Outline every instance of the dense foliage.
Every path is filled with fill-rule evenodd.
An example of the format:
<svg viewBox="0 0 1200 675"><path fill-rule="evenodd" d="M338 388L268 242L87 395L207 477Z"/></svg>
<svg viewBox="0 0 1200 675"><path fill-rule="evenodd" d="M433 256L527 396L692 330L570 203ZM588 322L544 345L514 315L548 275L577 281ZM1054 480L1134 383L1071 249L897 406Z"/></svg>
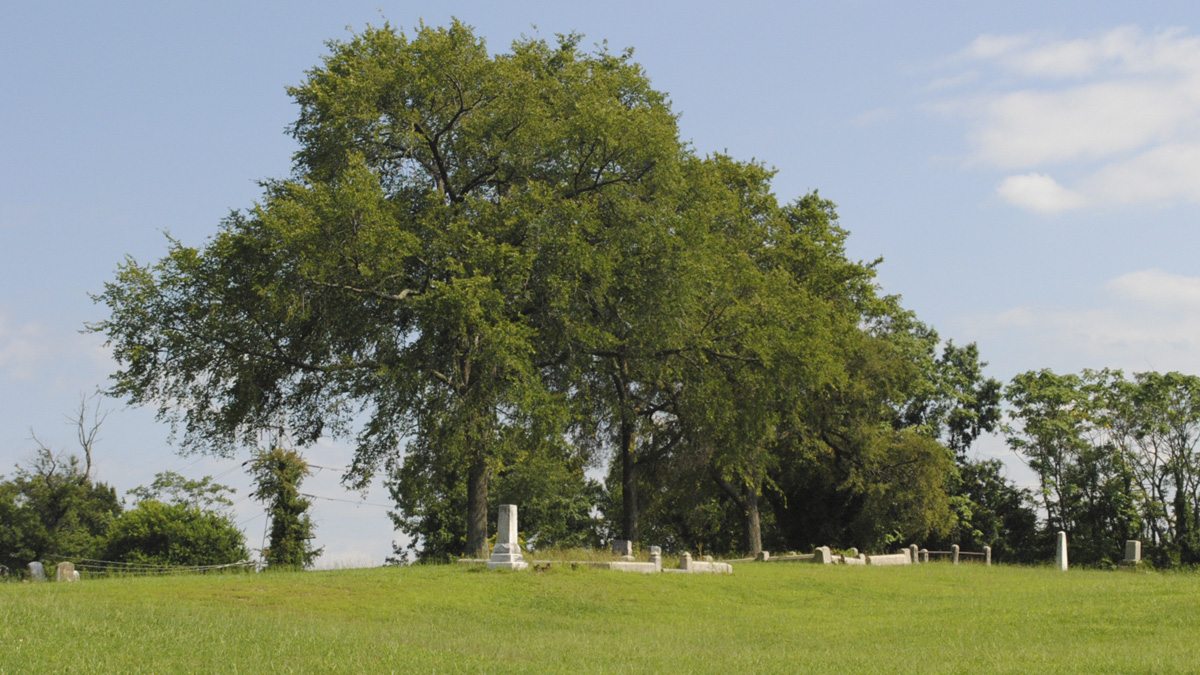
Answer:
<svg viewBox="0 0 1200 675"><path fill-rule="evenodd" d="M432 561L484 551L494 508L503 501L521 505L523 536L535 546L593 544L616 538L721 552L799 549L819 544L877 549L913 541L993 548L1008 559L1033 560L1044 543L1030 495L1008 483L995 463L969 461L967 449L1000 421L1001 384L985 376L976 346L946 342L876 284L875 263L850 260L834 204L814 193L781 204L772 191L770 169L722 155L701 157L679 136L675 114L629 53L583 52L577 35L515 41L508 53L492 54L470 28L457 22L445 28L420 27L411 36L385 25L330 43L330 53L290 92L300 109L291 133L300 145L290 177L267 182L259 205L230 215L212 240L200 248L172 241L167 257L149 266L128 260L98 298L112 314L91 328L105 335L120 365L112 391L134 403L151 404L182 430L185 447L227 454L281 431L305 446L324 436L354 437L357 451L346 480L359 488L381 471L397 506L392 520L413 542L400 556ZM1080 538L1084 560L1104 560L1119 538L1143 529L1185 561L1197 555L1196 477L1177 462L1150 456L1147 433L1170 437L1177 421L1147 416L1175 394L1129 398L1140 419L1119 443L1093 444L1095 396L1023 375L1007 391L1023 429L1011 441L1042 476L1049 528L1065 527ZM304 500L291 492L275 509L270 557L306 565ZM261 484L266 459L258 459L259 496L284 494Z"/></svg>
<svg viewBox="0 0 1200 675"><path fill-rule="evenodd" d="M255 484L255 497L266 504L270 524L269 547L263 551L263 558L272 568L306 568L320 555L322 549L312 547L314 525L307 511L312 502L299 493L300 484L309 471L307 464L296 450L273 447L256 454L250 465L249 472Z"/></svg>
<svg viewBox="0 0 1200 675"><path fill-rule="evenodd" d="M76 456L52 452L44 447L39 449L28 466L18 466L12 480L0 480L0 564L13 571L23 571L28 562L44 560L51 556L96 557L102 547L111 524L121 514L122 506L113 488L89 479Z"/></svg>
<svg viewBox="0 0 1200 675"><path fill-rule="evenodd" d="M249 559L244 536L228 515L220 514L183 503L167 504L152 499L139 502L136 507L124 513L115 520L106 540L100 559L114 562L171 566L198 566L231 564Z"/></svg>
<svg viewBox="0 0 1200 675"><path fill-rule="evenodd" d="M1128 380L1121 371L1084 371L1080 375L1060 375L1044 369L1017 375L1006 391L1016 425L1007 432L1008 442L1039 475L1039 500L1047 515L1046 531L1066 531L1076 560L1106 565L1122 559L1126 539L1142 539L1146 556L1160 565L1200 563L1200 539L1196 524L1200 515L1200 378L1176 373L1141 373Z"/></svg>

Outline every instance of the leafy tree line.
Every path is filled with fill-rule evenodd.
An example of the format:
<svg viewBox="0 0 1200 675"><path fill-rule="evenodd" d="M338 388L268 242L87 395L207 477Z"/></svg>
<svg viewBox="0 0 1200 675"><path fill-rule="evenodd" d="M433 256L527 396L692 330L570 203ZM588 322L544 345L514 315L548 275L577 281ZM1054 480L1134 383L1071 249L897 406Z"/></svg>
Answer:
<svg viewBox="0 0 1200 675"><path fill-rule="evenodd" d="M92 480L90 472L92 446L100 421L87 428L82 411L79 423L81 444L89 461L85 464L75 455L54 451L39 441L35 455L26 467L18 465L12 480L0 476L0 566L9 573L22 573L30 561L90 560L123 564L169 566L206 566L241 562L249 558L244 535L232 518L232 488L214 482L210 476L194 481L172 471L158 473L150 486L140 486L127 492L134 502L129 506L111 486ZM321 550L310 547L313 525L306 512L309 504L298 492L299 484L308 473L307 465L296 451L273 448L259 452L248 464L257 489L253 496L266 503L271 526L270 543L262 557L271 567L296 568L309 567Z"/></svg>
<svg viewBox="0 0 1200 675"><path fill-rule="evenodd" d="M1019 374L1006 389L1014 424L1006 433L1009 444L1039 476L1038 502L1046 514L1046 532L1067 531L1073 560L1105 565L1122 559L1125 539L1142 539L1145 556L1159 565L1200 564L1200 453L1200 378L1178 373L1137 373L1130 378L1115 370L1084 371L1079 374L1059 375L1046 369Z"/></svg>
<svg viewBox="0 0 1200 675"><path fill-rule="evenodd" d="M128 509L112 487L89 478L77 456L54 452L42 445L27 467L18 466L12 479L6 480L0 475L0 563L12 573L22 573L31 560L54 564L67 558L169 566L226 564L248 559L244 536L222 507L231 504L225 494L232 491L207 479L192 481L172 472L159 473L151 487L140 487L130 491L136 502Z"/></svg>
<svg viewBox="0 0 1200 675"><path fill-rule="evenodd" d="M325 436L353 439L355 455L344 481L360 489L381 473L396 505L392 520L413 542L397 555L426 561L483 553L498 502L519 504L525 538L534 545L596 545L614 538L719 552L800 549L817 544L878 548L914 542L994 548L1008 560L1043 557L1047 527L1100 528L1127 522L1131 510L1109 498L1136 485L1159 510L1137 522L1166 542L1187 542L1197 526L1172 487L1192 479L1164 472L1167 460L1142 459L1137 468L1082 457L1099 445L1055 437L1070 415L1041 430L1017 378L1006 392L1021 426L1011 440L1045 478L1040 502L1051 522L1041 528L1029 494L1007 482L998 463L968 460L971 443L1000 424L1001 383L984 375L976 346L947 343L876 283L876 262L851 261L834 205L814 192L783 203L772 192L770 169L720 154L701 157L679 134L676 114L629 52L582 51L578 35L519 40L495 55L467 25L458 22L405 33L384 25L329 44L329 54L289 91L300 111L289 132L298 144L290 176L266 182L259 204L230 214L202 247L171 240L166 257L147 265L128 258L97 298L110 315L89 328L104 335L120 366L109 393L156 409L179 433L184 448L229 456L283 430L303 447Z"/></svg>
<svg viewBox="0 0 1200 675"><path fill-rule="evenodd" d="M301 111L290 131L299 144L291 177L267 182L259 205L230 215L213 238L199 249L173 241L166 258L146 266L129 259L97 298L111 313L91 328L104 334L121 366L111 392L134 403L150 404L182 431L183 446L228 455L281 428L306 445L325 435L354 437L357 453L345 480L361 487L381 470L396 502L395 523L414 538L411 553L428 560L485 550L490 509L501 499L522 504L522 525L536 545L595 542L613 537L756 551L767 541L792 547L844 541L869 546L946 532L953 518L946 482L955 470L955 449L992 424L974 347L938 349L938 335L876 286L874 264L848 260L833 204L813 192L785 205L776 201L768 168L721 155L700 157L679 136L675 114L629 53L583 52L577 35L517 40L508 53L491 55L470 28L457 22L445 28L421 27L411 37L385 25L330 44L330 52L291 93ZM611 474L599 485L586 472L604 465Z"/></svg>

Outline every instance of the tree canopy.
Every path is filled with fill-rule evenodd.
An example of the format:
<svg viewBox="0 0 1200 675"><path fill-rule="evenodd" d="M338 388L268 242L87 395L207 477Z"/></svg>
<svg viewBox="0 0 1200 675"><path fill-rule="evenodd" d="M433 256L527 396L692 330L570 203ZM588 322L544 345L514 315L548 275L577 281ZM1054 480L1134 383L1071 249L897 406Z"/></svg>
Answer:
<svg viewBox="0 0 1200 675"><path fill-rule="evenodd" d="M688 544L711 534L716 548L761 550L764 534L795 546L855 539L865 546L948 531L951 518L946 485L958 451L995 423L998 385L981 377L976 349L948 346L937 359L938 336L876 287L874 264L849 260L833 203L813 193L782 206L771 191L772 170L723 155L701 157L679 137L674 111L628 52L582 51L578 35L517 40L506 53L492 54L470 28L457 21L444 28L420 26L411 36L384 25L329 44L329 55L289 92L300 108L290 134L300 143L290 177L265 181L261 203L226 217L215 237L199 248L172 241L166 258L146 266L129 258L97 298L111 314L96 324L119 362L111 393L155 408L176 426L185 449L228 454L284 434L305 446L324 436L354 437L355 456L345 481L360 488L381 470L399 509L393 516L425 560L485 549L489 509L499 494L528 506L527 535L540 542L584 543L604 538L641 539L642 506L650 507L654 534ZM584 473L608 462L611 480L601 488ZM734 517L740 527L697 525L719 513Z"/></svg>

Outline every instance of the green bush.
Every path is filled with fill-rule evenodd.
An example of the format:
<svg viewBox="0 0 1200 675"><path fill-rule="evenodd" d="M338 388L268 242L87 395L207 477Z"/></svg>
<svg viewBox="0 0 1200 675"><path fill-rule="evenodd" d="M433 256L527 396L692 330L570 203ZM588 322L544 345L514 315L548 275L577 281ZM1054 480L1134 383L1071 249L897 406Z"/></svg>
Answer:
<svg viewBox="0 0 1200 675"><path fill-rule="evenodd" d="M237 562L248 558L244 535L235 525L229 517L184 504L166 504L153 500L139 502L136 508L123 514L115 520L104 550L104 559L116 562L187 566L216 565Z"/></svg>

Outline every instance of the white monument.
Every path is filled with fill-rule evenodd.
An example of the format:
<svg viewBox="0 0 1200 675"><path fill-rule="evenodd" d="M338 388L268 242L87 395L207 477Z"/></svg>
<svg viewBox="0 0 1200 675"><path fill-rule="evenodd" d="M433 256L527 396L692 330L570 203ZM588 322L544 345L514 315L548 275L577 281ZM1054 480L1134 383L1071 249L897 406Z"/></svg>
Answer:
<svg viewBox="0 0 1200 675"><path fill-rule="evenodd" d="M1067 542L1067 536L1065 531L1059 531L1057 535L1056 560L1056 566L1062 571L1067 571L1068 567Z"/></svg>
<svg viewBox="0 0 1200 675"><path fill-rule="evenodd" d="M518 539L518 524L517 505L500 505L498 520L497 542L494 547L487 565L487 569L502 569L521 570L528 567L528 563L524 561Z"/></svg>
<svg viewBox="0 0 1200 675"><path fill-rule="evenodd" d="M1126 542L1124 563L1129 564L1139 564L1141 559L1141 544L1140 540L1127 540Z"/></svg>

